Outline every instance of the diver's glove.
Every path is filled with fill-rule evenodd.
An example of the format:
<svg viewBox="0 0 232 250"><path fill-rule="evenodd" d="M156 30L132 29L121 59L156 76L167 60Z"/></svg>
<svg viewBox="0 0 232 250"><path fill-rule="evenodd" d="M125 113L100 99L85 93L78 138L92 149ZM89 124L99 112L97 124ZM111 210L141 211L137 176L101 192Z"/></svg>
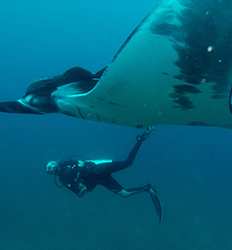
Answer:
<svg viewBox="0 0 232 250"><path fill-rule="evenodd" d="M155 129L153 127L149 127L146 129L145 130L142 134L137 136L136 140L142 142L146 140L150 135L153 131Z"/></svg>

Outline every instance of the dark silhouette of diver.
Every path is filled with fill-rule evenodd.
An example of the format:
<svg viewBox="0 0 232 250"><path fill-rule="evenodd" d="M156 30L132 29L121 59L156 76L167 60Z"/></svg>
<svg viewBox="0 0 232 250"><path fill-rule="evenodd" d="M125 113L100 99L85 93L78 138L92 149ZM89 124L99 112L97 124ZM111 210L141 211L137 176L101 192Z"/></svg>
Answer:
<svg viewBox="0 0 232 250"><path fill-rule="evenodd" d="M131 150L126 160L122 161L103 160L91 161L75 160L55 161L51 161L47 163L46 168L47 173L55 176L58 180L60 184L75 193L79 197L83 197L83 195L94 190L97 185L101 185L103 186L112 192L122 197L129 197L133 195L145 192L149 194L152 200L159 218L159 222L161 222L162 216L162 210L160 201L158 197L157 192L152 185L148 184L143 186L131 188L125 188L116 181L112 176L113 173L120 171L127 168L132 165L139 150L144 141L145 141L151 132L151 130L146 130L142 135L137 136L135 144Z"/></svg>

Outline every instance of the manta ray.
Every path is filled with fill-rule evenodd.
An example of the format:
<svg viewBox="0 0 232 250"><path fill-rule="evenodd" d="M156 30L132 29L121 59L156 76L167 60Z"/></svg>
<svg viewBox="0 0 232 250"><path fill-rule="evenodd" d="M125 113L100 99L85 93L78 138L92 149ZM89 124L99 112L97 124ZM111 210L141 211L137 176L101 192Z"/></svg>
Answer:
<svg viewBox="0 0 232 250"><path fill-rule="evenodd" d="M23 97L15 101L0 102L0 112L31 114L61 113L82 119L140 128L144 128L158 124L185 125L200 125L222 127L232 127L232 100L231 96L232 76L232 0L221 1L217 0L157 0L152 10L148 13L127 38L109 64L98 72L94 73L80 67L74 67L55 77L35 82L28 87Z"/></svg>

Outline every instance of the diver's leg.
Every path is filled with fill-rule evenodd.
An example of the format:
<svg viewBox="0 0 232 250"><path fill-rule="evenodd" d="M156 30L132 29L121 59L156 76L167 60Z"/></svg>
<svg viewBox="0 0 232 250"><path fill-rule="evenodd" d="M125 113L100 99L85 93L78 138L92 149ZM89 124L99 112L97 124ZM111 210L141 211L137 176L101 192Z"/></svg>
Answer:
<svg viewBox="0 0 232 250"><path fill-rule="evenodd" d="M126 198L140 193L147 192L150 196L155 208L157 215L159 219L159 222L161 222L162 218L162 210L161 203L157 194L157 191L149 184L145 185L144 186L127 189L123 189L117 194L119 195Z"/></svg>
<svg viewBox="0 0 232 250"><path fill-rule="evenodd" d="M105 163L99 164L95 170L96 174L103 174L108 175L126 168L130 166L133 162L137 154L139 149L141 146L143 142L142 140L138 140L138 138L135 144L131 150L126 160L122 161L114 161L109 163Z"/></svg>
<svg viewBox="0 0 232 250"><path fill-rule="evenodd" d="M120 184L111 176L108 176L102 179L100 184L112 192L120 196L120 197L127 198L134 195L146 192L147 193L149 194L155 207L156 212L159 218L159 222L161 222L162 218L162 209L160 201L156 190L149 184L143 186L132 188L125 188Z"/></svg>
<svg viewBox="0 0 232 250"><path fill-rule="evenodd" d="M109 175L115 172L119 171L128 167L129 166L126 161L112 161L114 162L98 164L97 167L94 168L94 173L98 175Z"/></svg>
<svg viewBox="0 0 232 250"><path fill-rule="evenodd" d="M121 162L121 166L122 168L126 168L133 164L134 161L141 146L145 140L146 140L153 130L153 128L147 128L142 134L137 136L136 141L136 142L129 153L127 159L125 161ZM119 170L121 170L120 168ZM115 172L114 170L113 172ZM117 169L116 170L117 172Z"/></svg>
<svg viewBox="0 0 232 250"><path fill-rule="evenodd" d="M117 194L120 195L121 197L125 197L126 198L132 196L136 194L145 192L149 192L150 186L149 184L147 185L131 188L124 188Z"/></svg>
<svg viewBox="0 0 232 250"><path fill-rule="evenodd" d="M19 101L7 101L5 102L0 102L0 112L11 113L15 113L32 114L44 114L24 105Z"/></svg>

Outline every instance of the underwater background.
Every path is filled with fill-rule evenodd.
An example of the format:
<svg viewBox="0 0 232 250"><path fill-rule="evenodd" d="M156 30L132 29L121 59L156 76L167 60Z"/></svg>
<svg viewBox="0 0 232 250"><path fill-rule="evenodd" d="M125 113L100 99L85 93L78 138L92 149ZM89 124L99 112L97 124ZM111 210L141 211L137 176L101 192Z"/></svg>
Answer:
<svg viewBox="0 0 232 250"><path fill-rule="evenodd" d="M130 250L161 249L184 250L189 249L232 250L231 232L232 222L231 180L232 176L231 161L232 130L209 128L201 128L178 126L159 126L142 148L133 167L115 175L122 184L129 187L151 182L158 188L164 209L164 222L159 226L154 209L148 196L140 195L126 199L118 197L100 187L82 199L77 199L75 195L55 185L53 179L45 174L45 164L48 160L75 157L82 159L92 159L103 158L124 159L133 143L139 130L113 125L84 121L60 115L34 116L0 114L0 229L0 250L40 250ZM130 32L147 13L153 5L153 0L126 0L108 1L104 0L92 1L80 0L56 1L52 0L46 1L15 0L1 3L0 14L0 88L1 100L15 99L21 97L29 83L40 78L53 76L61 73L70 67L78 65L96 72L111 61L112 57Z"/></svg>

